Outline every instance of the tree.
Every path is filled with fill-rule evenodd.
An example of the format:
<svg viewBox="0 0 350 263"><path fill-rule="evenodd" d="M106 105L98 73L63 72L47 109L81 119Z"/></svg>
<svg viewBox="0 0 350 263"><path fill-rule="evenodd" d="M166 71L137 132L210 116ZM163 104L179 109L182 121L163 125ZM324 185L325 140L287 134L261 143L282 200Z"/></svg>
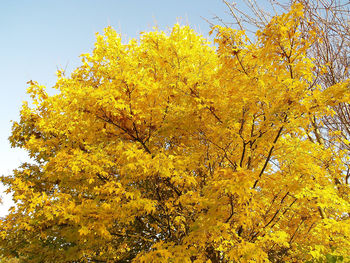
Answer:
<svg viewBox="0 0 350 263"><path fill-rule="evenodd" d="M313 62L315 65L315 80L324 90L336 84L349 78L349 57L348 57L350 45L350 13L349 9L350 5L349 1L337 0L301 0L275 1L260 1L260 7L256 1L251 1L243 0L244 6L239 6L235 4L231 4L224 0L224 2L230 11L234 22L230 25L235 28L250 30L263 29L271 18L273 13L276 15L281 12L288 10L295 3L301 3L304 7L304 17L302 18L300 31L307 33L313 26L319 29L318 41L313 42L307 51L308 57L317 59ZM335 114L330 116L324 116L321 122L314 121L313 126L317 131L319 139L326 145L335 141L328 138L338 137L337 143L339 147L349 150L350 128L349 117L350 119L350 107L348 103L339 103L332 107ZM348 163L347 177L346 180L350 184L350 164ZM267 8L272 12L266 12Z"/></svg>
<svg viewBox="0 0 350 263"><path fill-rule="evenodd" d="M21 257L24 262L214 262L297 262L323 259L323 255L350 257L349 187L346 183L345 165L346 151L336 147L337 137L331 138L336 142L326 147L317 141L318 131L312 128L315 121L332 114L330 107L349 100L348 82L340 82L323 90L315 81L314 63L305 53L317 38L317 28L310 28L306 35L301 29L302 5L294 5L289 13L274 17L264 29L256 33L256 41L251 40L244 32L216 26L216 48L188 27L175 26L169 35L158 31L141 34L140 41L132 40L125 45L113 29L107 28L104 35L98 35L93 53L82 55L82 65L68 77L59 71L56 85L57 95L50 95L37 82L31 82L29 92L32 96L32 106L23 104L20 121L14 123L10 140L13 146L26 149L35 162L23 165L2 180L13 194L16 206L1 223L2 253Z"/></svg>

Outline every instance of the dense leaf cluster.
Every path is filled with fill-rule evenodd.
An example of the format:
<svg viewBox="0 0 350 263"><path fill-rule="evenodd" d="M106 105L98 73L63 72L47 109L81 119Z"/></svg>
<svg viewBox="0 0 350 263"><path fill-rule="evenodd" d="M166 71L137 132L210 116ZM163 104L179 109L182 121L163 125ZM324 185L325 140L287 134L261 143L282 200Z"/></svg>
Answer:
<svg viewBox="0 0 350 263"><path fill-rule="evenodd" d="M317 38L317 29L301 34L299 21L303 14L301 5L294 5L289 13L273 18L264 30L257 32L257 41L251 41L244 32L215 26L217 48L189 28L175 25L169 34L156 31L142 34L139 41L133 40L125 44L113 29L107 28L104 35L98 35L93 53L82 55L82 65L68 77L58 71L57 94L50 97L43 87L32 81L28 92L32 95L32 107L24 103L19 122L14 123L11 141L13 145L27 150L35 163L20 166L12 176L2 177L15 198L16 206L0 224L2 254L17 256L24 262L296 262L320 260L348 259L350 246L349 189L343 161L347 154L335 145L326 147L314 122L333 113L330 106L349 101L348 83L339 83L325 90L321 89L314 80L314 61L306 56L306 51Z"/></svg>

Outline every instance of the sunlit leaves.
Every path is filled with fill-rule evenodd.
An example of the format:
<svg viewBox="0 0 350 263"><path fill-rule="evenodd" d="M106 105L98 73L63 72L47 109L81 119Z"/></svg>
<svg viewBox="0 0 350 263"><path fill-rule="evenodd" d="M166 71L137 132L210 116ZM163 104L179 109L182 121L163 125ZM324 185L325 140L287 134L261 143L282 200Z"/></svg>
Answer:
<svg viewBox="0 0 350 263"><path fill-rule="evenodd" d="M106 29L104 35L98 35L93 53L82 55L82 65L68 77L59 71L56 85L57 95L48 96L44 88L33 82L28 90L33 97L33 105L23 104L20 122L14 122L11 143L29 152L35 164L24 165L3 179L13 193L18 206L2 221L1 234L5 254L17 253L30 262L65 262L72 261L131 262L245 262L287 262L325 259L325 255L348 256L349 236L349 188L345 179L344 152L334 147L325 147L314 121L332 112L328 106L348 100L347 83L340 83L323 92L314 82L313 61L306 57L307 48L316 38L316 30L301 36L298 17L302 16L302 6L296 4L290 13L274 18L264 31L258 32L256 41L251 41L244 32L215 26L217 48L189 28L175 25L169 33L154 31L141 34L140 40L131 40L127 43L111 28Z"/></svg>

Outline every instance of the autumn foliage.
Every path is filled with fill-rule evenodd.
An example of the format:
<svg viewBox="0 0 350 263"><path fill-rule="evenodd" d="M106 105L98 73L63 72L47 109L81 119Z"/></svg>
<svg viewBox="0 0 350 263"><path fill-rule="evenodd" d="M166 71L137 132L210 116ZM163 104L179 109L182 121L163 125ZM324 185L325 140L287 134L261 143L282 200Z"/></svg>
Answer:
<svg viewBox="0 0 350 263"><path fill-rule="evenodd" d="M350 213L349 187L343 162L349 155L338 147L341 138L330 136L326 146L316 121L333 113L330 106L349 101L348 83L339 83L322 91L315 80L313 60L306 56L308 48L317 38L317 28L301 35L299 19L303 14L301 5L294 5L290 12L273 18L266 28L250 39L244 32L221 27L214 27L216 47L189 28L175 25L169 34L157 31L142 33L139 41L130 40L126 45L113 29L106 28L104 35L97 35L94 52L82 55L82 65L68 77L59 71L55 95L48 95L44 87L33 81L28 89L33 101L23 105L20 121L14 123L11 139L12 146L26 148L34 163L24 164L3 180L13 194L16 206L2 222L0 231L2 254L20 257L25 262L304 262L322 262L328 255L350 260Z"/></svg>

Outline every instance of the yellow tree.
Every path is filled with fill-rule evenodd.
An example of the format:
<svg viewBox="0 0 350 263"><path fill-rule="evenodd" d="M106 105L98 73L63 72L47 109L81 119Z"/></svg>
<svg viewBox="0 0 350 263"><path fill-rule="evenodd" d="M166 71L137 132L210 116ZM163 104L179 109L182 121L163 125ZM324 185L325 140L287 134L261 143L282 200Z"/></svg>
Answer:
<svg viewBox="0 0 350 263"><path fill-rule="evenodd" d="M36 82L30 82L31 105L23 104L20 121L14 123L10 139L13 145L27 150L34 163L23 165L2 180L13 194L16 206L1 223L1 254L18 256L22 262L297 262L324 260L325 254L350 258L349 188L347 184L343 159L348 156L336 143L325 148L318 130L314 126L315 121L333 113L330 106L349 101L348 83L339 83L323 91L315 82L313 61L304 54L317 37L317 29L301 34L299 22L303 14L302 5L294 5L290 12L273 18L264 30L256 32L256 41L250 40L244 32L220 27L215 27L217 48L189 28L175 25L169 34L156 31L142 34L139 41L132 40L125 45L114 30L107 28L104 35L97 35L94 52L82 55L82 65L68 77L58 71L57 94L51 96Z"/></svg>

